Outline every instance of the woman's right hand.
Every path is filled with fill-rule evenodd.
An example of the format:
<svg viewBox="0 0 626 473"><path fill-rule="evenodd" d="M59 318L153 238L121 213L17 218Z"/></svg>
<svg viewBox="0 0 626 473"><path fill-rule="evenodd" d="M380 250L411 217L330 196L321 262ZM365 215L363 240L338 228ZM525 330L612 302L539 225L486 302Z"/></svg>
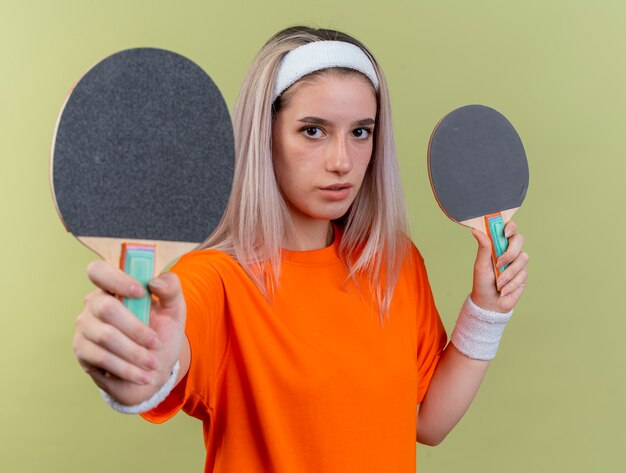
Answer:
<svg viewBox="0 0 626 473"><path fill-rule="evenodd" d="M117 297L142 297L143 289L139 283L119 269L103 261L95 261L90 264L87 270L88 278L99 288L86 297L83 310L76 320L76 330L73 341L73 348L79 363L96 384L121 404L132 405L142 402L158 391L170 376L173 366L180 357L183 343L186 311L185 303L178 277L172 273L162 273L149 284L153 296L149 326L144 324L131 313ZM180 379L186 372L188 367L181 366Z"/></svg>

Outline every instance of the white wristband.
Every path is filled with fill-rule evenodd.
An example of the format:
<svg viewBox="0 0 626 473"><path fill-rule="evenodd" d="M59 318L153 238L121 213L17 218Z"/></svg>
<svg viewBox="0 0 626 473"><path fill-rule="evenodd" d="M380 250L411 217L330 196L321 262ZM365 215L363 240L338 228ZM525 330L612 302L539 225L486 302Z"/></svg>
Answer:
<svg viewBox="0 0 626 473"><path fill-rule="evenodd" d="M104 390L100 389L100 393L105 402L116 411L127 414L139 414L147 411L157 406L166 399L174 387L180 366L179 361L176 361L170 376L162 387L153 395L148 399L140 403L133 405L124 405L116 401L107 393Z"/></svg>
<svg viewBox="0 0 626 473"><path fill-rule="evenodd" d="M512 310L507 313L492 312L478 307L472 300L469 295L462 307L450 340L459 351L470 358L480 360L490 360L495 357L504 329L513 312Z"/></svg>

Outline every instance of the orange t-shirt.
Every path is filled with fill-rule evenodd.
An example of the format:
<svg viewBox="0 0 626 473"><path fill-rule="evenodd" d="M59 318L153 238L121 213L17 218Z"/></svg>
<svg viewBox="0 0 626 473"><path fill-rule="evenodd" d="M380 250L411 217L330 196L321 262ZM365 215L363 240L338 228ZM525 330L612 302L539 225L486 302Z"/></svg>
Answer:
<svg viewBox="0 0 626 473"><path fill-rule="evenodd" d="M189 372L161 405L142 416L158 424L173 416L180 409L203 421L206 456L205 472L224 473L318 473L414 472L416 467L415 449L417 404L423 399L447 337L434 303L422 257L413 245L403 264L387 320L382 324L368 297L363 296L364 280L357 289L338 257L339 237L333 245L320 250L301 252L284 251L279 286L271 302L264 297L238 264L224 253L213 250L196 251L181 258L172 270L180 277L187 305L186 334L192 351Z"/></svg>

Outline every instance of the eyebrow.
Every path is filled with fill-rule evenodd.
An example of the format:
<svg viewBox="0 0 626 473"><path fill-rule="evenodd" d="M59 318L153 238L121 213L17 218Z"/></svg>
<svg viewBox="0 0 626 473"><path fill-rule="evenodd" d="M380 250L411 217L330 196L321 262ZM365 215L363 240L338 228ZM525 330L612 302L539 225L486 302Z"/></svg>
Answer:
<svg viewBox="0 0 626 473"><path fill-rule="evenodd" d="M332 124L331 122L325 119L318 117L308 116L300 119L297 121L308 124L324 126L328 126ZM354 125L359 126L366 126L375 125L375 120L371 118L367 118L365 119L359 120L354 123Z"/></svg>

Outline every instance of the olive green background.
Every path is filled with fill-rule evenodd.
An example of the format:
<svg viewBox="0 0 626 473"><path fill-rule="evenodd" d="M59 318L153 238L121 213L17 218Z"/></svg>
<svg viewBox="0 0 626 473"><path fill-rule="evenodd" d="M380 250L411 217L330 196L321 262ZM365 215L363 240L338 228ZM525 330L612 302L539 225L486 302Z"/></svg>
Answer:
<svg viewBox="0 0 626 473"><path fill-rule="evenodd" d="M509 118L523 137L532 176L526 203L516 217L531 257L528 287L505 334L501 349L471 410L439 448L417 447L420 472L623 472L624 425L626 420L624 275L624 213L626 74L626 2L616 1L415 1L182 1L0 1L0 243L2 250L0 340L0 471L9 472L201 471L204 459L201 425L182 415L160 427L109 411L75 361L71 348L74 320L90 287L84 269L94 256L64 231L53 206L48 185L49 150L57 114L72 83L94 63L117 50L141 46L168 48L190 57L212 75L231 108L248 64L266 39L280 28L301 23L344 30L364 41L379 59L390 83L397 143L415 240L425 256L438 306L447 328L451 331L461 302L470 289L472 264L476 245L469 231L447 220L433 200L426 171L426 150L430 131L442 115L463 104L482 103L497 108Z"/></svg>

